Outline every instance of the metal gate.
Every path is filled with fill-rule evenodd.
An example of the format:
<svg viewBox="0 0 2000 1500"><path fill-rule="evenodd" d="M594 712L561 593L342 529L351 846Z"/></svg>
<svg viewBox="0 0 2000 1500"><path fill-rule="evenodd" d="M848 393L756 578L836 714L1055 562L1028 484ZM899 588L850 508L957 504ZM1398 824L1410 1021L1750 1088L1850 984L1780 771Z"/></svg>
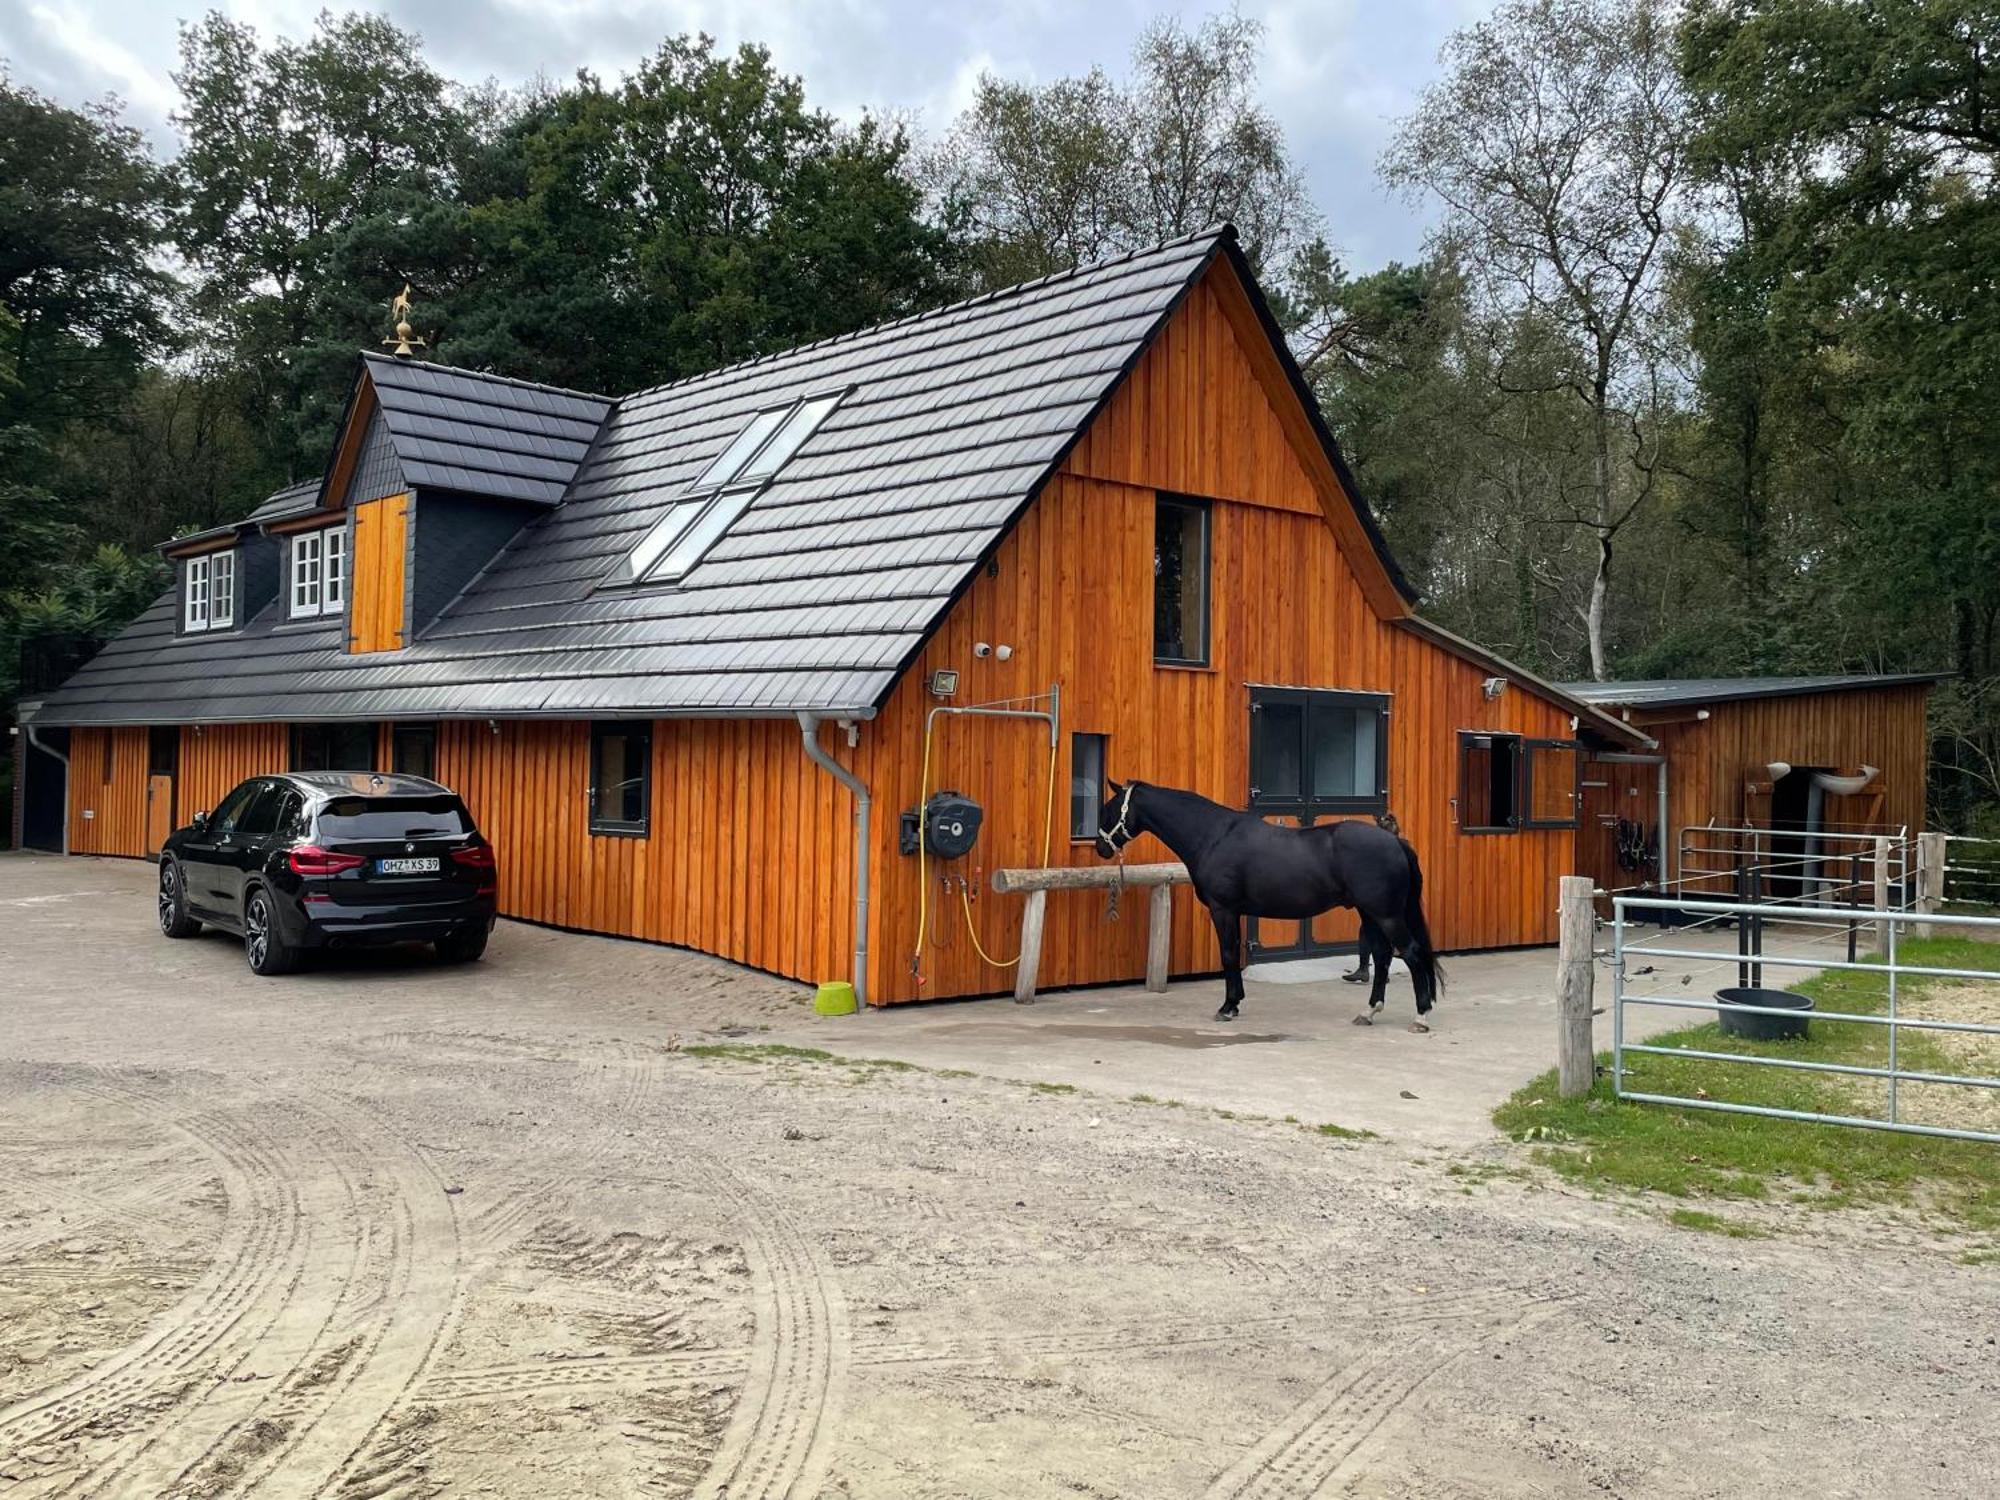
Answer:
<svg viewBox="0 0 2000 1500"><path fill-rule="evenodd" d="M1898 1085L1946 1085L1980 1089L2000 1089L2000 1077L1903 1067L1899 1039L1907 1032L1958 1033L2000 1038L2000 1024L1910 1016L1899 1003L1903 979L1934 978L2000 981L2000 972L1918 964L1899 957L1899 936L1909 928L1940 929L2000 941L2000 918L1883 908L1849 910L1834 919L1820 908L1693 899L1618 895L1614 900L1612 968L1613 1082L1617 1098L1696 1109L1776 1117L1913 1134L2000 1142L2000 1132L1916 1123L1903 1118ZM1654 958L1744 966L1749 987L1759 987L1762 968L1862 972L1886 978L1887 1005L1883 1014L1811 1010L1810 1021L1887 1027L1887 1066L1832 1062L1762 1053L1662 1046L1626 1040L1628 1007L1653 1007L1720 1015L1724 1001L1663 992L1660 984L1647 984ZM1634 1057L1657 1056L1727 1065L1787 1069L1886 1081L1886 1106L1881 1116L1823 1113L1658 1092L1631 1084L1646 1075L1627 1064ZM1696 949L1677 939L1688 925L1724 919L1779 928L1784 948L1776 953L1760 941L1756 951L1735 956ZM1872 924L1881 937L1882 959L1872 962L1814 952L1810 944L1844 939L1853 923ZM1733 1004L1726 1008L1739 1014L1799 1018L1796 1010ZM1652 941L1636 929L1639 922L1664 924Z"/></svg>

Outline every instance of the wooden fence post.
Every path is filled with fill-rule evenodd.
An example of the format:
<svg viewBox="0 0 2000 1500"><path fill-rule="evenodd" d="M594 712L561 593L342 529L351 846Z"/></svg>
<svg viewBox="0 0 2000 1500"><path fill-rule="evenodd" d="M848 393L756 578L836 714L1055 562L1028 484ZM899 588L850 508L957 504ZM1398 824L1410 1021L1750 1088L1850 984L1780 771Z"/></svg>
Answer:
<svg viewBox="0 0 2000 1500"><path fill-rule="evenodd" d="M1036 984L1046 911L1047 890L1037 889L1029 892L1023 919L1021 949L1016 969L1015 1002L1021 1004L1032 1003L1035 998Z"/></svg>
<svg viewBox="0 0 2000 1500"><path fill-rule="evenodd" d="M1942 832L1923 832L1918 837L1918 884L1917 907L1924 914L1934 914L1940 911L1944 903L1945 881L1948 850L1946 835ZM1919 936L1927 938L1935 935L1934 924L1922 923L1916 929Z"/></svg>
<svg viewBox="0 0 2000 1500"><path fill-rule="evenodd" d="M1887 836L1877 835L1873 842L1873 904L1876 911L1887 911L1890 905L1889 868L1891 841ZM1877 945L1885 953L1888 947L1890 923L1886 919L1877 923Z"/></svg>
<svg viewBox="0 0 2000 1500"><path fill-rule="evenodd" d="M1594 1052L1592 1028L1595 935L1594 880L1586 876L1565 876L1560 881L1560 917L1558 1037L1559 1085L1562 1097L1577 1097L1590 1091L1594 1082Z"/></svg>
<svg viewBox="0 0 2000 1500"><path fill-rule="evenodd" d="M1164 992L1168 985L1172 913L1172 885L1163 883L1152 888L1149 898L1146 990L1154 992Z"/></svg>

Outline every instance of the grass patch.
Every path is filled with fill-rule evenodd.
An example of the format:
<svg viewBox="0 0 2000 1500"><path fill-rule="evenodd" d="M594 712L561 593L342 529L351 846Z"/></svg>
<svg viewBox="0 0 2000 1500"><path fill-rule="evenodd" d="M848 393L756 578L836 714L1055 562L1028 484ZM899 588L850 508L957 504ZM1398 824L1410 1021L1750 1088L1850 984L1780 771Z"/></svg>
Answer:
<svg viewBox="0 0 2000 1500"><path fill-rule="evenodd" d="M1379 1139L1378 1134L1370 1130L1345 1127L1334 1123L1322 1123L1311 1128L1317 1135L1346 1140L1370 1140Z"/></svg>
<svg viewBox="0 0 2000 1500"><path fill-rule="evenodd" d="M682 1050L688 1055L715 1060L761 1063L783 1062L830 1066L853 1070L908 1073L924 1071L916 1065L898 1060L877 1058L848 1058L821 1049L774 1043L710 1043L686 1045Z"/></svg>
<svg viewBox="0 0 2000 1500"><path fill-rule="evenodd" d="M1720 1234L1735 1238L1751 1239L1768 1237L1767 1232L1754 1226L1730 1219L1707 1211L1688 1208L1676 1208L1668 1216L1668 1221L1678 1227L1701 1232Z"/></svg>
<svg viewBox="0 0 2000 1500"><path fill-rule="evenodd" d="M1956 1228L1977 1232L2000 1231L2000 1149L1992 1144L1615 1100L1606 1076L1583 1098L1561 1100L1553 1071L1534 1080L1495 1112L1495 1123L1512 1138L1533 1144L1536 1159L1567 1179L1598 1188L1660 1192L1682 1198L1769 1199L1829 1210L1863 1203L1907 1206L1943 1214ZM1886 1083L1882 1080L1641 1054L1627 1057L1627 1085L1647 1092L1853 1116L1885 1117ZM1724 1036L1712 1021L1656 1037L1652 1045L1879 1066L1887 1063L1887 1028L1816 1020L1804 1042L1754 1043ZM1813 996L1821 1010L1869 1014L1887 1011L1886 975L1833 970L1794 987ZM2000 971L2000 944L1943 938L1904 942L1898 956L1927 965ZM1983 1090L1904 1085L1902 1118L1935 1124L1960 1123L1947 1112ZM1962 1073L1978 1071L1953 1058L1930 1034L1908 1030L1899 1036L1899 1063L1906 1068ZM1927 982L1904 978L1899 985L1899 1011L1920 1014Z"/></svg>

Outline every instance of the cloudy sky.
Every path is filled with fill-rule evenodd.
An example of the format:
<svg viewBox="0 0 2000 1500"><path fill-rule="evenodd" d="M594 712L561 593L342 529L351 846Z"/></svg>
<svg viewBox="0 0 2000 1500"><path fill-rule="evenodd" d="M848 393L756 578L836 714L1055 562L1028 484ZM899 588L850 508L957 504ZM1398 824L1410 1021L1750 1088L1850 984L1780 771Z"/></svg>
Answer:
<svg viewBox="0 0 2000 1500"><path fill-rule="evenodd" d="M371 6L421 34L433 65L464 82L491 77L513 84L538 72L560 78L583 66L612 79L669 33L704 29L726 42L761 40L784 69L803 76L811 103L849 117L871 108L903 111L925 130L941 130L965 104L982 69L1017 79L1047 80L1098 62L1120 72L1135 35L1151 16L1173 7L1150 0L828 0L374 0ZM1373 169L1390 124L1433 73L1438 48L1449 32L1490 8L1488 0L1245 0L1241 8L1266 23L1264 102L1281 123L1347 264L1360 271L1418 252L1424 231L1423 212L1384 193ZM70 104L116 93L164 152L170 149L177 19L210 7L192 0L0 0L0 54L15 79ZM304 36L321 8L365 8L337 0L221 0L217 7L271 35ZM1195 4L1181 12L1194 23L1210 8Z"/></svg>

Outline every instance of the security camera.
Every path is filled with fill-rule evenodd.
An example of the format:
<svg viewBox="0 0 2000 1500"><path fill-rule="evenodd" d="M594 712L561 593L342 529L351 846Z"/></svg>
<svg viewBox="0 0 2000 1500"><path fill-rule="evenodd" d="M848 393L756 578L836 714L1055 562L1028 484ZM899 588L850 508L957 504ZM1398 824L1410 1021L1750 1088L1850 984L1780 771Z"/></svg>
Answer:
<svg viewBox="0 0 2000 1500"><path fill-rule="evenodd" d="M1006 644L1002 644L995 647L995 656L997 660L1004 661L1009 660L1013 653L1013 646Z"/></svg>
<svg viewBox="0 0 2000 1500"><path fill-rule="evenodd" d="M973 650L975 657L982 659L993 655L993 647L984 641L975 643Z"/></svg>

